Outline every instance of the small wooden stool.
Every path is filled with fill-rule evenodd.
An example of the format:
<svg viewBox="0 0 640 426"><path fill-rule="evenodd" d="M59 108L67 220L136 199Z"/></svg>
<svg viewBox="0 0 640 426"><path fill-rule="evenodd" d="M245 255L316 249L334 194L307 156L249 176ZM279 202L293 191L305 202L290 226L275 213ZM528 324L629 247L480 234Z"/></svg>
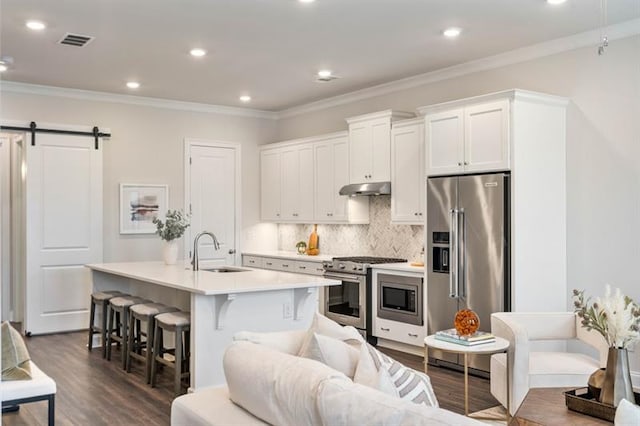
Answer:
<svg viewBox="0 0 640 426"><path fill-rule="evenodd" d="M176 307L171 307L158 303L145 303L131 306L129 310L129 324L128 339L126 355L126 371L130 373L131 365L132 358L145 362L145 383L150 383L152 356L152 351L154 339L154 319L156 315L164 313L178 311ZM146 323L146 332L142 332L141 325L142 321ZM145 355L141 355L143 347L145 350ZM142 341L142 336L146 336L146 341Z"/></svg>
<svg viewBox="0 0 640 426"><path fill-rule="evenodd" d="M146 299L134 296L117 296L109 300L108 309L107 336L107 359L111 361L112 342L114 341L121 345L122 349L122 369L126 368L126 352L128 325L129 310L131 306L143 303L150 303L151 301Z"/></svg>
<svg viewBox="0 0 640 426"><path fill-rule="evenodd" d="M91 351L93 347L93 335L100 333L101 337L102 351L102 357L105 358L107 345L106 342L106 333L107 317L108 303L111 298L118 296L127 296L127 294L115 291L111 291L95 292L91 294L90 317L88 339L88 350ZM102 309L102 319L101 326L99 327L95 325L95 318L96 306L100 305Z"/></svg>
<svg viewBox="0 0 640 426"><path fill-rule="evenodd" d="M182 378L187 378L188 382L190 377L189 368L190 346L190 313L179 311L178 312L164 313L156 316L155 321L153 361L151 364L151 386L155 388L156 378L156 371L158 363L174 368L175 372L174 381L174 391L177 396L181 393L181 386ZM164 354L171 351L164 348L163 335L163 330L175 333L175 344L174 357L175 361L169 361L164 358Z"/></svg>

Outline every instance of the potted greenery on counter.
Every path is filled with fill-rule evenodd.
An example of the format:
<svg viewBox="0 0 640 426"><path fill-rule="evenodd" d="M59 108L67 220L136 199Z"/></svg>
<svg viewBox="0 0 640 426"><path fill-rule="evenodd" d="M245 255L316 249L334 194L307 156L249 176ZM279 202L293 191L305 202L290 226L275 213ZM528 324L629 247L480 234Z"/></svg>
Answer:
<svg viewBox="0 0 640 426"><path fill-rule="evenodd" d="M156 218L152 221L156 226L156 233L165 243L163 249L163 256L164 260L167 265L172 265L177 262L178 252L178 246L177 239L183 236L185 231L190 225L189 220L189 216L184 214L181 210L168 210L166 214L166 219L164 222L160 219Z"/></svg>

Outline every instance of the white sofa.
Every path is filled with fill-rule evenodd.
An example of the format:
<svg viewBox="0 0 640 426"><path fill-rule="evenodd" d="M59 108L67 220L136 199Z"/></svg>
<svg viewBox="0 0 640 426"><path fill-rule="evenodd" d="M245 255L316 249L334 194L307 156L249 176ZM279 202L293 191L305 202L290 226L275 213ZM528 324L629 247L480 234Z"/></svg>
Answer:
<svg viewBox="0 0 640 426"><path fill-rule="evenodd" d="M226 425L364 425L479 425L477 421L440 408L418 404L389 395L372 388L355 383L342 373L318 361L296 356L306 332L297 331L274 333L245 333L235 338L244 340L235 342L227 348L224 358L224 370L227 381L227 387L205 389L179 397L173 401L171 413L171 424L175 426Z"/></svg>
<svg viewBox="0 0 640 426"><path fill-rule="evenodd" d="M575 387L586 386L590 375L599 368L606 366L607 352L607 345L603 337L595 331L590 332L581 326L581 319L573 312L538 312L534 313L511 312L507 313L494 313L491 317L491 330L494 335L505 338L510 341L509 356L509 372L506 371L506 354L498 354L491 357L490 377L491 381L491 393L502 405L506 407L506 374L509 374L511 387L511 413L515 413L521 404L530 388L555 387ZM546 351L536 350L535 345L542 341L560 341L563 340L579 340L598 350L599 360L584 354L561 351Z"/></svg>

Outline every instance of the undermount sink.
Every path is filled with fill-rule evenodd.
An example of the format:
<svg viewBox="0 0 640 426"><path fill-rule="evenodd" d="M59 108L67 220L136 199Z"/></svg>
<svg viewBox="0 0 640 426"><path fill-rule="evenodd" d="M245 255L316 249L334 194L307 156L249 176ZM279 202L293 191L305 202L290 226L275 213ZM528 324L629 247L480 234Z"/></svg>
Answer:
<svg viewBox="0 0 640 426"><path fill-rule="evenodd" d="M207 268L203 268L199 270L204 271L216 273L223 273L238 272L242 272L249 271L249 269L238 268L236 267L220 266L222 267Z"/></svg>

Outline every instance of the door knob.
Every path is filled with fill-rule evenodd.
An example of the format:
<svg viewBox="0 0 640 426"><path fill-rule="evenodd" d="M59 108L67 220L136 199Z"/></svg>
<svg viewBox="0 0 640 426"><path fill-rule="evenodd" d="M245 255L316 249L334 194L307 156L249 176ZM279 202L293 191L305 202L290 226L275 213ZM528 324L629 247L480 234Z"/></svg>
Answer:
<svg viewBox="0 0 640 426"><path fill-rule="evenodd" d="M235 254L236 252L236 250L234 249L229 249L228 254Z"/></svg>

